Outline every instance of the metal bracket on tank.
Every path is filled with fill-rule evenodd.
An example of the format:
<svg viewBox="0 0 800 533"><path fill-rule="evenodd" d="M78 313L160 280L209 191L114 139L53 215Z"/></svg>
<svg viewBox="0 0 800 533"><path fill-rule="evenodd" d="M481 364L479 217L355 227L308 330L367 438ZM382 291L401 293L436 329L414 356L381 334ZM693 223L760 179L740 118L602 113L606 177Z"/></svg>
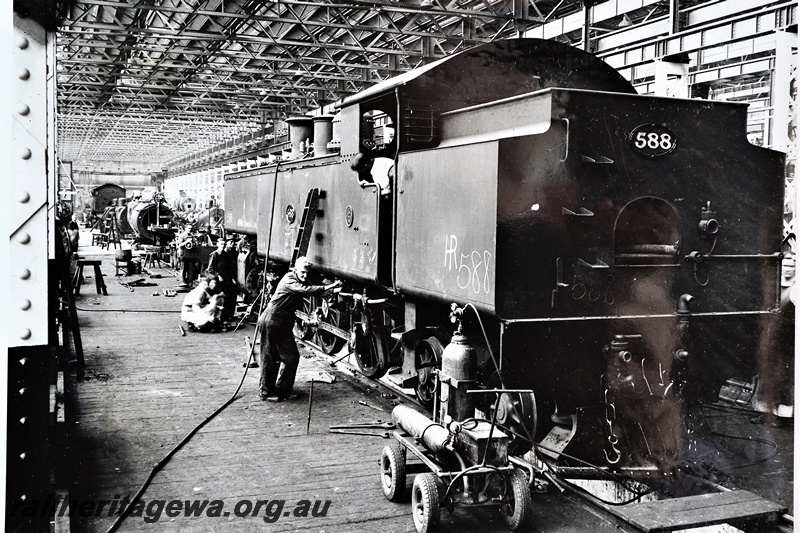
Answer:
<svg viewBox="0 0 800 533"><path fill-rule="evenodd" d="M579 257L577 261L579 266L591 268L596 269L606 269L611 267L603 261L599 259L596 260L596 264L591 264L580 258Z"/></svg>
<svg viewBox="0 0 800 533"><path fill-rule="evenodd" d="M594 216L594 212L591 211L583 207L578 208L577 212L571 210L565 207L562 207L562 215L568 216L585 217L590 217Z"/></svg>
<svg viewBox="0 0 800 533"><path fill-rule="evenodd" d="M569 154L569 142L570 126L570 122L568 118L562 118L561 120L565 123L566 127L565 144L565 148L564 157L559 162L563 162L567 161Z"/></svg>
<svg viewBox="0 0 800 533"><path fill-rule="evenodd" d="M602 155L596 159L582 154L581 158L582 162L594 164L613 164L614 160Z"/></svg>

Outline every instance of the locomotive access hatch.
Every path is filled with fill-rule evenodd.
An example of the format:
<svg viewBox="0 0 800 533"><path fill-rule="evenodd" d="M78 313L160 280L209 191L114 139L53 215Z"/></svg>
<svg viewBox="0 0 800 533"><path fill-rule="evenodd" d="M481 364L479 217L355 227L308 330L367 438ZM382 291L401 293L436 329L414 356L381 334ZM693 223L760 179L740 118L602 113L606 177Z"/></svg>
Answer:
<svg viewBox="0 0 800 533"><path fill-rule="evenodd" d="M735 526L760 521L775 522L779 515L788 512L785 507L744 490L728 491L640 503L616 507L611 511L624 521L641 530L650 533L672 531L727 523Z"/></svg>

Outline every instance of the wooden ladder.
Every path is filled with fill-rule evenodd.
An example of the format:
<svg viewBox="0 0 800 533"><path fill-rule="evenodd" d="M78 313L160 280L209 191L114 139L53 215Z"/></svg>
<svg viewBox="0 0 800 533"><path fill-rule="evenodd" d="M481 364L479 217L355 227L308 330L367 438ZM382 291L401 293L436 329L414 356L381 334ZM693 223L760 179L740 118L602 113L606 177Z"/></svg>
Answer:
<svg viewBox="0 0 800 533"><path fill-rule="evenodd" d="M305 206L303 212L297 237L291 260L291 264L293 267L298 257L305 256L307 253L319 204L320 192L320 188L314 188L309 190Z"/></svg>
<svg viewBox="0 0 800 533"><path fill-rule="evenodd" d="M75 361L79 367L84 368L85 364L82 340L78 320L77 310L73 293L73 283L67 266L59 267L60 273L59 308L59 319L62 330L63 342L62 349L68 354L70 350L70 344L74 349Z"/></svg>
<svg viewBox="0 0 800 533"><path fill-rule="evenodd" d="M119 243L119 248L121 249L120 235L116 221L116 217L115 213L111 212L107 220L103 222L103 231L107 236L107 243L102 247L110 249L113 243L114 249L117 249Z"/></svg>

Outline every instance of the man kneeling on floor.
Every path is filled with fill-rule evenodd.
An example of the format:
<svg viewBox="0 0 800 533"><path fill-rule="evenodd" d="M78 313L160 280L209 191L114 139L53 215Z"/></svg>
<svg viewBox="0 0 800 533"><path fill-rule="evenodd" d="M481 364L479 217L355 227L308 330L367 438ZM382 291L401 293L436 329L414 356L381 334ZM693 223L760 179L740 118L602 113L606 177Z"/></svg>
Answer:
<svg viewBox="0 0 800 533"><path fill-rule="evenodd" d="M217 276L209 275L199 281L198 286L188 293L185 298L182 306L181 319L189 324L189 330L206 331L218 330L221 325L221 317L223 309L224 296L219 289L219 281Z"/></svg>
<svg viewBox="0 0 800 533"><path fill-rule="evenodd" d="M323 294L342 285L341 280L327 285L311 285L306 283L308 273L311 267L311 261L302 256L296 260L294 269L289 271L280 281L264 312L259 318L261 333L261 359L260 396L262 400L281 401L297 397L292 391L300 357L292 330L295 320L295 312L302 304L304 297Z"/></svg>

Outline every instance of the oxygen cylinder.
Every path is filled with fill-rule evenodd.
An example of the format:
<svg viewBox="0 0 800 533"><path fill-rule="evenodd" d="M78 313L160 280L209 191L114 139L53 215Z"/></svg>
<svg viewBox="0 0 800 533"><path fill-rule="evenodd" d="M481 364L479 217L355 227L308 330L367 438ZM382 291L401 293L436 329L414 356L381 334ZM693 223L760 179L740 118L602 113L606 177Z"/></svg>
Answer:
<svg viewBox="0 0 800 533"><path fill-rule="evenodd" d="M405 431L416 438L421 439L427 450L434 452L441 452L446 450L450 443L450 433L445 427L432 421L431 419L409 407L402 405L398 405L393 409L392 416L394 422Z"/></svg>

